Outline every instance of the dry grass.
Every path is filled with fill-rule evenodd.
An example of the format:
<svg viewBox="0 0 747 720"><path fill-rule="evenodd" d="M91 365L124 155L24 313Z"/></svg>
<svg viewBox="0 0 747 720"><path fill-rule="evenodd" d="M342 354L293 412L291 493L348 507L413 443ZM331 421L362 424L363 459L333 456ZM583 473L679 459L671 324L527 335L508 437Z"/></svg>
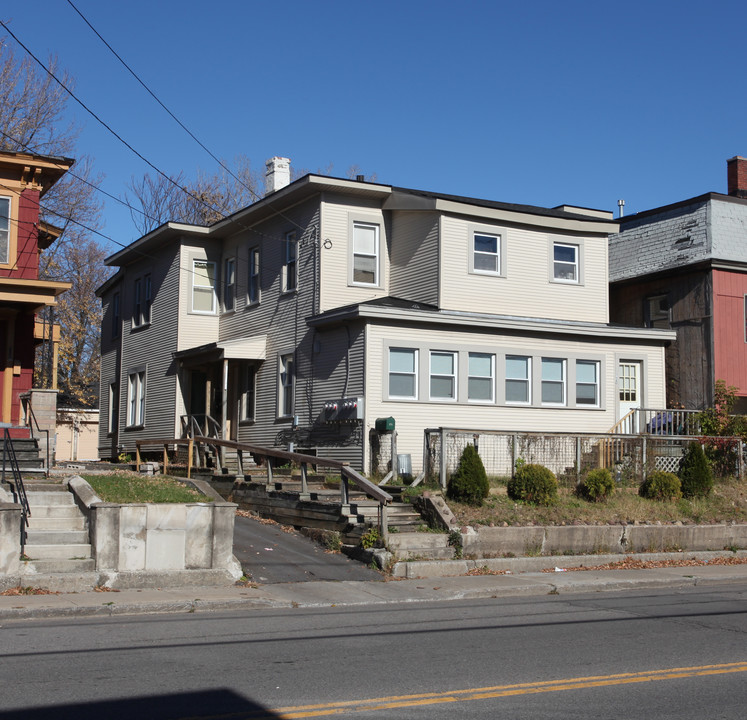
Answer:
<svg viewBox="0 0 747 720"><path fill-rule="evenodd" d="M212 498L207 497L195 489L167 476L148 476L133 472L119 472L106 475L86 475L82 476L91 486L99 497L105 502L125 504L130 503L179 503L212 502Z"/></svg>
<svg viewBox="0 0 747 720"><path fill-rule="evenodd" d="M607 502L591 503L576 497L571 489L560 488L558 503L548 507L526 505L509 499L503 486L495 484L491 485L491 494L482 506L478 508L451 501L449 505L461 525L507 525L516 526L539 525L564 525L658 523L708 524L734 522L747 522L747 483L731 479L718 481L710 497L706 499L680 500L676 502L661 502L646 500L639 497L635 488L620 488Z"/></svg>

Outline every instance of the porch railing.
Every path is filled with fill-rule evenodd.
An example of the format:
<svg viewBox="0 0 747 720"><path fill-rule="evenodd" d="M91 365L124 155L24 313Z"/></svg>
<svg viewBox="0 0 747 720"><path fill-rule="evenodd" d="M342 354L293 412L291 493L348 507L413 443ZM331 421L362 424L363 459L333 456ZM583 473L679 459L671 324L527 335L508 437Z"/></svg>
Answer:
<svg viewBox="0 0 747 720"><path fill-rule="evenodd" d="M140 452L142 447L163 446L163 470L165 474L168 467L168 446L187 445L187 478L191 477L195 449L195 445L204 444L220 448L236 449L238 462L238 474L243 475L243 460L245 452L255 459L264 459L267 471L267 485L273 484L273 467L278 460L298 464L301 470L301 494L308 494L307 471L308 466L333 468L339 472L341 477L340 492L341 505L349 505L350 482L368 496L379 503L379 530L382 538L386 538L388 531L387 507L393 500L392 496L376 484L370 481L344 462L333 459L236 442L198 435L185 438L140 440L136 440L136 463L140 467Z"/></svg>
<svg viewBox="0 0 747 720"><path fill-rule="evenodd" d="M21 517L20 536L21 554L24 551L26 539L26 530L29 524L28 518L31 514L30 508L22 476L18 464L12 439L10 435L10 428L4 426L3 431L3 453L1 481L6 482L6 472L12 477L13 485L13 490L16 500L21 506Z"/></svg>
<svg viewBox="0 0 747 720"><path fill-rule="evenodd" d="M50 471L50 436L49 429L41 429L34 413L30 398L28 396L20 398L23 404L25 419L25 423L28 428L32 438L40 437L42 433L46 436L45 450L45 477L49 479Z"/></svg>
<svg viewBox="0 0 747 720"><path fill-rule="evenodd" d="M615 435L647 434L661 436L697 436L702 435L701 423L700 419L701 411L680 409L666 409L634 408L625 415L610 429L609 433Z"/></svg>

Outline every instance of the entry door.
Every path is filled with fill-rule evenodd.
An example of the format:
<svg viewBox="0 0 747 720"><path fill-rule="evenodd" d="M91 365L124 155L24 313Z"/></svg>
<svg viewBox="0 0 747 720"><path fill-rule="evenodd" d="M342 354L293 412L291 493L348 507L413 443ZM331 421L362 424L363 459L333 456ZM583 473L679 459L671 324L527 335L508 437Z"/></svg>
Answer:
<svg viewBox="0 0 747 720"><path fill-rule="evenodd" d="M618 368L618 420L623 419L631 410L642 407L642 365L640 361L620 360ZM633 434L640 432L638 412L627 418L621 429L623 433Z"/></svg>

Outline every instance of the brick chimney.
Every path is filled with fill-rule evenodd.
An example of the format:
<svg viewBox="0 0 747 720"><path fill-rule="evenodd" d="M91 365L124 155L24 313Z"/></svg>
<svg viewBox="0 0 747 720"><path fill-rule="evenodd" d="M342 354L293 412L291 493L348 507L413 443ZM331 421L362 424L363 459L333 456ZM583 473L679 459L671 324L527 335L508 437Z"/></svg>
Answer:
<svg viewBox="0 0 747 720"><path fill-rule="evenodd" d="M741 198L747 198L747 158L736 156L726 161L727 162L728 195Z"/></svg>
<svg viewBox="0 0 747 720"><path fill-rule="evenodd" d="M265 195L267 195L281 189L290 183L290 159L282 157L274 157L266 161Z"/></svg>

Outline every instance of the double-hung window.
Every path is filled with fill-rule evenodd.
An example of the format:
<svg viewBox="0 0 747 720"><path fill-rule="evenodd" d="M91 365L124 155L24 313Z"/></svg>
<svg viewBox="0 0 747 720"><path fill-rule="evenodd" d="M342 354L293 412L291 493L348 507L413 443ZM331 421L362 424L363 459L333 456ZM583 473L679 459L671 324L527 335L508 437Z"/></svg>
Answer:
<svg viewBox="0 0 747 720"><path fill-rule="evenodd" d="M541 398L542 404L555 405L566 405L566 360L559 358L542 358L541 363L542 370L541 381Z"/></svg>
<svg viewBox="0 0 747 720"><path fill-rule="evenodd" d="M130 374L128 380L128 400L127 423L128 427L145 425L145 405L146 373L144 369Z"/></svg>
<svg viewBox="0 0 747 720"><path fill-rule="evenodd" d="M192 295L192 311L196 313L215 314L216 304L215 273L215 263L204 260L193 260L192 286L193 290Z"/></svg>
<svg viewBox="0 0 747 720"><path fill-rule="evenodd" d="M283 270L283 291L288 293L297 289L297 251L298 245L296 231L286 232L284 245L285 247L285 254Z"/></svg>
<svg viewBox="0 0 747 720"><path fill-rule="evenodd" d="M456 381L457 375L457 358L455 352L430 351L430 400L457 400L457 395Z"/></svg>
<svg viewBox="0 0 747 720"><path fill-rule="evenodd" d="M289 354L280 356L279 395L279 415L282 417L292 417L294 410L295 363L293 354Z"/></svg>
<svg viewBox="0 0 747 720"><path fill-rule="evenodd" d="M247 364L244 369L241 379L240 416L241 421L253 421L255 417L256 381L256 366L251 364Z"/></svg>
<svg viewBox="0 0 747 720"><path fill-rule="evenodd" d="M527 356L507 355L506 362L505 399L507 404L529 404L531 401L531 358Z"/></svg>
<svg viewBox="0 0 747 720"><path fill-rule="evenodd" d="M579 245L555 242L553 245L553 278L556 282L575 283L579 282Z"/></svg>
<svg viewBox="0 0 747 720"><path fill-rule="evenodd" d="M600 395L599 390L599 362L587 360L576 360L576 406L598 407Z"/></svg>
<svg viewBox="0 0 747 720"><path fill-rule="evenodd" d="M137 278L134 282L133 295L133 327L140 327L150 323L151 317L151 296L152 290L151 275L148 274L141 278Z"/></svg>
<svg viewBox="0 0 747 720"><path fill-rule="evenodd" d="M417 375L418 353L417 349L401 348L389 348L389 380L388 385L390 398L417 399Z"/></svg>
<svg viewBox="0 0 747 720"><path fill-rule="evenodd" d="M670 309L668 296L666 294L649 297L644 300L644 323L646 327L652 328L671 329L670 314Z"/></svg>
<svg viewBox="0 0 747 720"><path fill-rule="evenodd" d="M111 319L112 323L111 328L111 338L114 339L119 337L120 327L120 295L118 291L112 295L111 306Z"/></svg>
<svg viewBox="0 0 747 720"><path fill-rule="evenodd" d="M379 228L377 224L359 222L355 221L353 225L353 248L352 279L354 284L379 285Z"/></svg>
<svg viewBox="0 0 747 720"><path fill-rule="evenodd" d="M495 356L491 354L485 353L469 352L468 357L468 400L475 402L494 402L494 378Z"/></svg>
<svg viewBox="0 0 747 720"><path fill-rule="evenodd" d="M10 221L11 197L0 197L0 264L10 264Z"/></svg>
<svg viewBox="0 0 747 720"><path fill-rule="evenodd" d="M224 311L227 312L234 310L235 291L235 258L228 258L225 260L224 271L224 285L223 289Z"/></svg>
<svg viewBox="0 0 747 720"><path fill-rule="evenodd" d="M248 265L247 292L247 300L248 304L255 304L259 302L260 284L260 255L259 248L249 248Z"/></svg>
<svg viewBox="0 0 747 720"><path fill-rule="evenodd" d="M475 273L501 274L501 237L497 235L478 232L473 233L473 269Z"/></svg>

